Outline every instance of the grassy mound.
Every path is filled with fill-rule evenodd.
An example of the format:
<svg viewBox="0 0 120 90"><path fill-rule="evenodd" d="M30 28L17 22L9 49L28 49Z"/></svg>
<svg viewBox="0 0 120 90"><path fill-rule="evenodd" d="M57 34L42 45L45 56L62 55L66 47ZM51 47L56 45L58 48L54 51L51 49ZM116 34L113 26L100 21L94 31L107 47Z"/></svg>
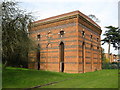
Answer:
<svg viewBox="0 0 120 90"><path fill-rule="evenodd" d="M85 73L79 74L75 74L63 73L57 72L43 71L33 70L21 68L16 68L8 67L7 69L3 70L3 88L27 88L34 87L34 86L46 84L51 82L58 81L69 78L74 77L74 79L68 80L58 83L44 87L42 88L117 88L118 86L118 71L117 69L111 70L104 70L92 72Z"/></svg>

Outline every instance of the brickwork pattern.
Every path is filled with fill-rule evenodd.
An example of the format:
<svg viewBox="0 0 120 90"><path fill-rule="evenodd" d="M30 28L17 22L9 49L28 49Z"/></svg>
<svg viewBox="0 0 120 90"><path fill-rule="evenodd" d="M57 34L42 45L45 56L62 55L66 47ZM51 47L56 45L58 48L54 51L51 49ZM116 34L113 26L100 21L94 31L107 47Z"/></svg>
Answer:
<svg viewBox="0 0 120 90"><path fill-rule="evenodd" d="M60 64L60 43L63 42L64 44L64 72L69 73L82 73L89 72L102 69L101 68L101 52L100 39L101 29L97 25L93 24L93 21L91 22L81 15L81 12L77 11L75 11L70 13L62 15L61 16L63 17L59 17L57 20L56 17L58 16L36 22L31 30L29 30L30 34L29 36L38 44L40 44L40 61L39 59L40 65L40 69L42 70L46 70L60 72L61 65ZM37 59L36 52L37 51L31 51L29 54L30 61L29 62L29 68L35 69L39 68L37 66L37 62L36 57ZM64 31L64 34L62 35L61 36L60 31ZM84 37L82 34L83 30L85 32ZM40 37L38 40L37 35L40 35ZM84 42L84 47L83 45ZM91 36L92 34L92 38Z"/></svg>

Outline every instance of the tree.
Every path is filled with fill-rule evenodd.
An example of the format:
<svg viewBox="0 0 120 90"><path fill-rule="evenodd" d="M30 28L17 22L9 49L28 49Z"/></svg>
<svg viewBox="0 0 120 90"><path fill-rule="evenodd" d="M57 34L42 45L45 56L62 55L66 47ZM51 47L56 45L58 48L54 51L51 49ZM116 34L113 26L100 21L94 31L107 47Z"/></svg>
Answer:
<svg viewBox="0 0 120 90"><path fill-rule="evenodd" d="M115 49L120 49L119 43L120 41L120 35L119 31L117 27L109 26L105 28L109 29L105 31L105 34L102 34L106 37L101 41L103 41L102 45L106 43L108 43L108 54L109 54L108 58L110 59L110 49L111 43Z"/></svg>
<svg viewBox="0 0 120 90"><path fill-rule="evenodd" d="M20 7L16 6L18 5L18 2L8 1L3 1L2 4L2 57L3 63L6 67L6 63L8 65L14 66L18 66L23 65L23 62L27 62L27 55L30 49L32 48L33 44L31 40L31 39L28 38L28 26L29 28L31 27L31 23L33 19L32 15L30 13L26 13L26 12L18 8Z"/></svg>
<svg viewBox="0 0 120 90"><path fill-rule="evenodd" d="M101 21L95 16L96 15L91 14L87 16L92 19L94 21L98 23Z"/></svg>
<svg viewBox="0 0 120 90"><path fill-rule="evenodd" d="M101 56L102 63L105 63L106 59L104 49L102 47Z"/></svg>

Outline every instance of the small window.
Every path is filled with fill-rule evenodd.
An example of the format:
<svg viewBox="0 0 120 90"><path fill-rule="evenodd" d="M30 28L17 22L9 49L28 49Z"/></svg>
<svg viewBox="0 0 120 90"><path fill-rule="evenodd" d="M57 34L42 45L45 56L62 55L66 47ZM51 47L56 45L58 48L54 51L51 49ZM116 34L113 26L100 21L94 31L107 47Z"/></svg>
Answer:
<svg viewBox="0 0 120 90"><path fill-rule="evenodd" d="M90 35L91 40L93 36L94 35Z"/></svg>
<svg viewBox="0 0 120 90"><path fill-rule="evenodd" d="M64 35L64 31L60 31L60 35Z"/></svg>
<svg viewBox="0 0 120 90"><path fill-rule="evenodd" d="M48 34L48 38L51 38L52 37L52 33L50 31Z"/></svg>
<svg viewBox="0 0 120 90"><path fill-rule="evenodd" d="M82 45L85 45L85 42L83 42Z"/></svg>
<svg viewBox="0 0 120 90"><path fill-rule="evenodd" d="M99 38L97 38L97 41L99 41Z"/></svg>
<svg viewBox="0 0 120 90"><path fill-rule="evenodd" d="M64 31L60 31L60 37L62 37L64 35Z"/></svg>
<svg viewBox="0 0 120 90"><path fill-rule="evenodd" d="M97 46L97 49L99 49L99 46Z"/></svg>
<svg viewBox="0 0 120 90"><path fill-rule="evenodd" d="M93 45L91 43L91 48L93 48Z"/></svg>
<svg viewBox="0 0 120 90"><path fill-rule="evenodd" d="M84 38L85 32L85 31L82 31L82 35Z"/></svg>
<svg viewBox="0 0 120 90"><path fill-rule="evenodd" d="M40 34L38 34L37 37L38 41L40 38Z"/></svg>

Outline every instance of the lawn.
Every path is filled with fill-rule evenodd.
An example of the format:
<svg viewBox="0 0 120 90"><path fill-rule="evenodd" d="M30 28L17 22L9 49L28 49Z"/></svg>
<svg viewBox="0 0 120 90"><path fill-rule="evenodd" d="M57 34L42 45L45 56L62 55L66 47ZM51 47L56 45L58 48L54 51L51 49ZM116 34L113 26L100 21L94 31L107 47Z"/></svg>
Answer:
<svg viewBox="0 0 120 90"><path fill-rule="evenodd" d="M64 79L69 78L74 76L74 74L60 73L56 72L44 71L33 70L21 68L14 68L10 67L5 70L3 70L3 76L2 80L3 78L2 84L3 82L3 88L27 88L34 87L34 86L46 84L50 82L57 81Z"/></svg>
<svg viewBox="0 0 120 90"><path fill-rule="evenodd" d="M42 88L74 88L72 87L77 88L118 88L118 70L101 70L103 71L90 72L78 75L75 79L71 80L73 79L66 81L55 84L44 87Z"/></svg>
<svg viewBox="0 0 120 90"><path fill-rule="evenodd" d="M43 87L44 88L117 88L118 86L118 70L104 70L92 72L90 72L82 74L77 74L61 73L57 72L43 71L34 70L19 68L14 68L10 67L5 70L3 70L3 88L28 88L33 87L39 85L41 85L56 81L62 80L68 78L74 77L73 79L67 80L51 85Z"/></svg>

